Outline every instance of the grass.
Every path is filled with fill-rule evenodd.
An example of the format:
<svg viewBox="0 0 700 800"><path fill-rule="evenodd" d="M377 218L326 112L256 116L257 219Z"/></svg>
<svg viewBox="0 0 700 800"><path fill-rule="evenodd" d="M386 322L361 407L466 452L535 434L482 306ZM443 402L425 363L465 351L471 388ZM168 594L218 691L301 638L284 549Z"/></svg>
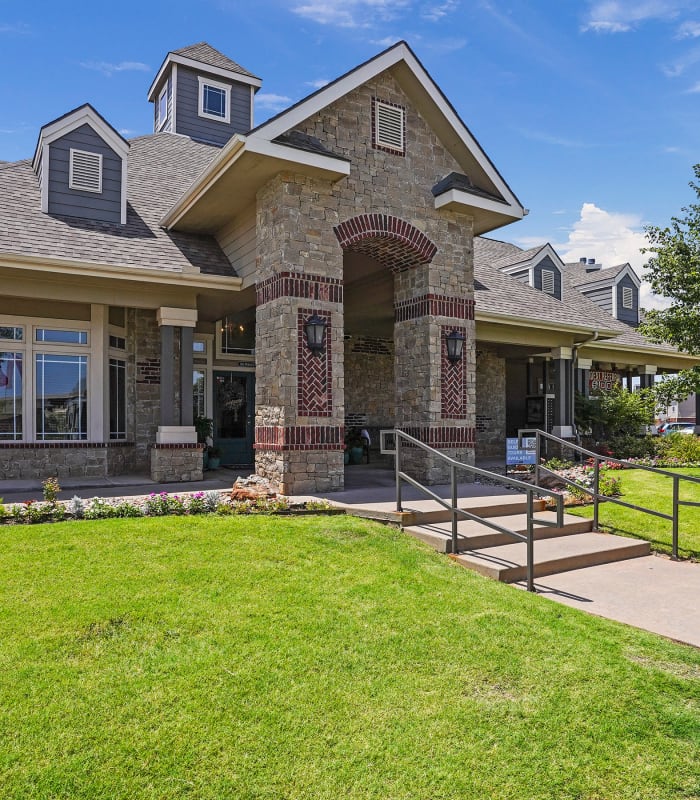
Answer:
<svg viewBox="0 0 700 800"><path fill-rule="evenodd" d="M600 504L599 523L602 528L650 541L654 549L660 552L670 553L672 540L672 522L667 520L610 503ZM672 514L672 481L668 478L638 469L611 472L615 477L620 479L622 492L621 500L668 514ZM700 559L700 508L681 506L679 512L679 557ZM681 500L700 502L700 484L681 481L679 487L679 496ZM592 505L579 508L566 509L581 516L593 517ZM700 468L679 468L672 471L700 478Z"/></svg>
<svg viewBox="0 0 700 800"><path fill-rule="evenodd" d="M0 566L0 798L123 798L350 799L450 798L602 800L700 797L700 652L613 622L599 619L469 573L395 530L354 518L175 518L4 527Z"/></svg>

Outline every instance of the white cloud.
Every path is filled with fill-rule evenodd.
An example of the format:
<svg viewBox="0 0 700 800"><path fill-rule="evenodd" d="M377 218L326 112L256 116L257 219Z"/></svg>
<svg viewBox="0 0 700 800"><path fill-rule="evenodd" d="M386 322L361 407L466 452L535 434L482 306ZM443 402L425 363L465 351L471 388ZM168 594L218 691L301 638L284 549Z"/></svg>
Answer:
<svg viewBox="0 0 700 800"><path fill-rule="evenodd" d="M604 268L628 262L641 278L648 256L639 251L648 244L642 229L642 218L638 215L607 211L598 207L593 203L583 203L579 218L569 232L567 241L554 247L565 262L578 261L581 257L595 258ZM653 294L648 283L642 281L640 303L645 308L663 308L668 306L668 302L663 298Z"/></svg>
<svg viewBox="0 0 700 800"><path fill-rule="evenodd" d="M449 14L456 10L459 6L458 0L447 0L437 5L430 5L421 12L421 16L426 20L435 22L439 21Z"/></svg>
<svg viewBox="0 0 700 800"><path fill-rule="evenodd" d="M680 76L690 67L694 66L700 59L700 48L695 47L684 54L673 63L661 65L661 70L666 77L675 78Z"/></svg>
<svg viewBox="0 0 700 800"><path fill-rule="evenodd" d="M256 108L270 110L276 112L284 110L293 102L292 99L286 96L272 93L258 93L255 98Z"/></svg>
<svg viewBox="0 0 700 800"><path fill-rule="evenodd" d="M81 62L80 66L86 69L92 70L100 72L109 78L115 73L127 71L136 71L151 72L150 66L142 62L130 61L124 61L116 63L106 62Z"/></svg>
<svg viewBox="0 0 700 800"><path fill-rule="evenodd" d="M368 27L377 22L395 19L400 12L411 5L410 0L313 0L292 9L293 12L318 24L349 28Z"/></svg>
<svg viewBox="0 0 700 800"><path fill-rule="evenodd" d="M305 85L309 86L315 89L320 89L327 85L330 81L327 79L322 78L311 81L307 81Z"/></svg>
<svg viewBox="0 0 700 800"><path fill-rule="evenodd" d="M25 23L0 23L0 34L22 34L20 35L28 34L30 30L29 26Z"/></svg>
<svg viewBox="0 0 700 800"><path fill-rule="evenodd" d="M583 28L584 32L590 30L601 33L620 33L632 31L639 23L651 20L659 20L666 21L676 17L681 10L690 4L681 0L596 0L591 5Z"/></svg>
<svg viewBox="0 0 700 800"><path fill-rule="evenodd" d="M700 82L696 83L686 90L686 93L700 93Z"/></svg>
<svg viewBox="0 0 700 800"><path fill-rule="evenodd" d="M386 36L381 39L377 40L372 40L371 44L384 48L388 48L400 41L402 37L398 36Z"/></svg>
<svg viewBox="0 0 700 800"><path fill-rule="evenodd" d="M677 33L677 38L696 38L700 37L700 22L687 20L679 26Z"/></svg>

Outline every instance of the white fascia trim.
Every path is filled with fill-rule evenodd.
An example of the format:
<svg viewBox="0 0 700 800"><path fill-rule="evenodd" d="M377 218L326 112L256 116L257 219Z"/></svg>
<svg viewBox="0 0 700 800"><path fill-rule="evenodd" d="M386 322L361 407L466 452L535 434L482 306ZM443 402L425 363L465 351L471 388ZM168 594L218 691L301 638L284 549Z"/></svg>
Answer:
<svg viewBox="0 0 700 800"><path fill-rule="evenodd" d="M49 144L86 123L122 158L127 158L130 148L129 144L119 136L96 114L88 107L84 107L65 117L43 128L40 135L40 146L37 150L33 164L35 171L37 166L39 153L44 146Z"/></svg>
<svg viewBox="0 0 700 800"><path fill-rule="evenodd" d="M564 264L562 260L551 245L547 242L542 248L529 258L511 265L499 269L502 273L509 274L519 271L528 267L532 269L548 255L552 260L554 265L561 275L563 274Z"/></svg>
<svg viewBox="0 0 700 800"><path fill-rule="evenodd" d="M632 268L630 264L626 264L624 268L620 271L614 280L615 285L619 284L622 278L628 275L635 285L638 290L641 285L641 281L634 270Z"/></svg>
<svg viewBox="0 0 700 800"><path fill-rule="evenodd" d="M618 294L617 289L617 284L615 283L610 286L612 305L612 316L617 319L618 308L617 297Z"/></svg>
<svg viewBox="0 0 700 800"><path fill-rule="evenodd" d="M401 43L313 95L308 100L304 101L261 126L256 133L270 140L274 139L358 87L403 60L439 110L477 160L482 168L504 198L506 207L513 206L520 208L517 218L523 218L525 211L486 156L482 149L450 106L432 80L404 43Z"/></svg>
<svg viewBox="0 0 700 800"><path fill-rule="evenodd" d="M527 328L534 328L542 330L545 325L547 330L580 333L584 333L589 336L598 331L599 335L606 336L619 336L622 332L618 330L596 328L596 329L581 325L576 325L526 318L513 315L497 314L486 312L480 312L476 309L475 314L475 321L488 322L500 324L515 324Z"/></svg>
<svg viewBox="0 0 700 800"><path fill-rule="evenodd" d="M0 255L0 267L45 272L50 275L61 274L105 278L178 287L213 289L239 291L244 283L241 278L235 277L150 269L140 266L124 264L120 265L112 265L76 260L34 256L28 256L24 254L4 253Z"/></svg>
<svg viewBox="0 0 700 800"><path fill-rule="evenodd" d="M255 136L251 136L247 138L245 149L249 152L282 160L295 164L313 167L335 173L341 178L350 175L350 163L346 160L307 151L280 144Z"/></svg>
<svg viewBox="0 0 700 800"><path fill-rule="evenodd" d="M41 153L42 174L41 195L41 211L44 213L48 213L49 198L49 178L50 156L50 149L47 144L42 144L39 152Z"/></svg>
<svg viewBox="0 0 700 800"><path fill-rule="evenodd" d="M202 118L222 123L230 124L231 89L231 85L223 83L198 75L198 116ZM204 86L209 86L213 88L221 90L225 93L225 114L223 117L204 111Z"/></svg>
<svg viewBox="0 0 700 800"><path fill-rule="evenodd" d="M171 85L171 119L170 130L173 134L177 132L176 121L177 99L177 77L178 79L177 65L174 63L171 74L172 78Z"/></svg>
<svg viewBox="0 0 700 800"><path fill-rule="evenodd" d="M161 68L150 86L147 97L148 101L153 101L155 91L161 79L169 64L180 64L201 73L205 73L233 80L233 81L250 85L256 88L261 88L262 82L260 79L244 75L237 72L210 65L200 61L188 58L183 56L170 53L166 58Z"/></svg>
<svg viewBox="0 0 700 800"><path fill-rule="evenodd" d="M168 119L167 111L168 109L168 83L167 80L159 93L155 106L156 110L157 126L157 132L162 131ZM166 104L165 109L165 115L162 120L160 117L160 107L161 101L164 95Z"/></svg>
<svg viewBox="0 0 700 800"><path fill-rule="evenodd" d="M700 357L691 355L680 351L673 351L657 349L651 346L647 347L627 344L613 340L603 342L597 341L586 345L584 349L589 349L593 350L600 349L616 350L659 357L677 358L700 365ZM618 331L618 336L622 333Z"/></svg>
<svg viewBox="0 0 700 800"><path fill-rule="evenodd" d="M121 224L125 225L127 221L127 209L128 187L128 163L127 158L122 158L121 165L121 197L120 220Z"/></svg>
<svg viewBox="0 0 700 800"><path fill-rule="evenodd" d="M434 206L436 210L450 204L457 204L469 208L477 208L483 210L501 214L517 219L521 219L525 216L524 210L517 202L507 203L492 200L457 189L452 189L435 198L434 202Z"/></svg>

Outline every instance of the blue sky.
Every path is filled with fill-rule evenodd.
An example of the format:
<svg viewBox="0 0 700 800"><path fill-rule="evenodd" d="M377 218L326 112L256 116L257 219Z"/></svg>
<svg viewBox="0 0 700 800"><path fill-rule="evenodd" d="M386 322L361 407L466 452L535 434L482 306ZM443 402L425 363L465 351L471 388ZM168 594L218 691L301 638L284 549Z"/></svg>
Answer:
<svg viewBox="0 0 700 800"><path fill-rule="evenodd" d="M531 214L527 219L493 235L523 245L550 241L565 258L595 257L606 265L629 261L640 271L643 224L662 224L695 198L688 186L693 164L700 161L700 0L583 0L579 2L532 0L319 0L237 2L226 0L98 4L75 0L70 3L0 1L0 161L31 157L40 126L87 100L128 137L150 132L152 116L146 90L168 50L205 40L264 80L255 105L257 123L402 38L409 43Z"/></svg>

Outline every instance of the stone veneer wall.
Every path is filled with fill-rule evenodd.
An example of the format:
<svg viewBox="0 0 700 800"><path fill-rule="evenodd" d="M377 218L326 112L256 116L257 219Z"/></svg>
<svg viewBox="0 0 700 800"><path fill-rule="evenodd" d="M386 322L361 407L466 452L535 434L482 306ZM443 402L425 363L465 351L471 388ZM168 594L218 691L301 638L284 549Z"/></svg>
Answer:
<svg viewBox="0 0 700 800"><path fill-rule="evenodd" d="M395 419L394 374L394 348L393 341L374 337L351 336L345 339L345 395L346 401L345 422L347 427L367 428L372 437L372 445L375 450L379 445L379 436L378 431L382 428L393 428Z"/></svg>
<svg viewBox="0 0 700 800"><path fill-rule="evenodd" d="M288 483L320 488L342 487L342 437L345 412L342 295L343 251L333 231L363 215L407 223L438 248L429 264L408 267L397 279L395 343L395 402L399 422L424 440L455 456L472 461L474 444L474 354L472 225L469 216L435 209L431 188L448 173L463 171L410 102L389 72L381 74L299 125L297 129L319 139L329 150L351 161L351 175L335 184L287 173L279 174L257 194L258 299L256 364L256 468L261 473L281 479L304 461L281 456L292 451L290 443L305 425L320 428L315 441L323 440L325 450L316 450L302 478L284 477ZM325 380L332 385L332 407L324 418L298 415L297 395L307 376L299 371L295 342L289 342L289 332L297 329L295 315L300 308L324 310L332 315L331 365ZM406 154L390 153L372 146L373 98L404 107L406 112ZM446 366L442 338L445 329L461 328L466 336L463 369ZM291 274L308 280L281 296L270 288ZM369 235L360 251L374 258L372 247L381 248L387 236ZM437 468L425 467L431 481L444 478ZM334 296L328 280L342 283ZM395 252L397 268L402 266L401 252Z"/></svg>
<svg viewBox="0 0 700 800"><path fill-rule="evenodd" d="M150 450L151 462L150 467L152 479L157 482L178 482L201 481L203 477L203 445L172 444L158 445L154 444Z"/></svg>
<svg viewBox="0 0 700 800"><path fill-rule="evenodd" d="M506 360L499 356L495 350L480 344L476 354L476 455L482 457L505 456L506 418Z"/></svg>
<svg viewBox="0 0 700 800"><path fill-rule="evenodd" d="M94 444L81 442L66 444L56 443L14 444L0 448L0 480L37 479L41 480L56 476L59 480L67 478L99 478L130 471L131 457L133 449L130 443L112 442L108 444Z"/></svg>

